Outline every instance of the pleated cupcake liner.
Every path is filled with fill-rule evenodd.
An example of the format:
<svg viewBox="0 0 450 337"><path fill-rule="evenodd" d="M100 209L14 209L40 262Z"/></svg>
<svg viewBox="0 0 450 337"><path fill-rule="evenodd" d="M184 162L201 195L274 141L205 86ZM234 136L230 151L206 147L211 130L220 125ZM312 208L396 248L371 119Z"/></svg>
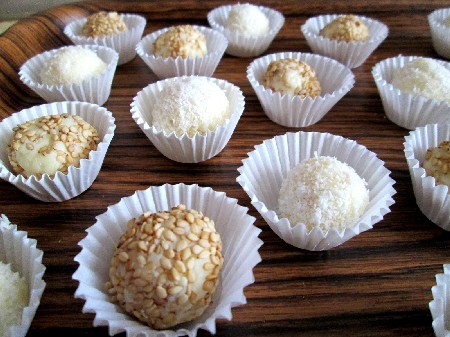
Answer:
<svg viewBox="0 0 450 337"><path fill-rule="evenodd" d="M318 55L305 53L289 52L282 52L261 57L253 61L247 68L247 77L255 92L256 93L266 115L274 122L281 125L289 127L306 127L314 124L320 121L328 112L344 95L350 91L355 82L354 75L349 68L332 59ZM321 85L322 90L322 94L314 98L308 96L304 98L287 94L283 95L279 93L267 88L262 84L264 75L270 62L287 58L292 58L306 63L315 70L317 78Z"/></svg>
<svg viewBox="0 0 450 337"><path fill-rule="evenodd" d="M369 29L369 40L362 42L349 42L333 40L319 35L321 29L329 23L342 15L340 14L329 14L327 15L322 15L310 18L301 26L301 30L308 44L313 52L330 57L351 68L356 68L363 64L371 54L385 39L388 35L389 31L387 26L381 22L364 16L357 16Z"/></svg>
<svg viewBox="0 0 450 337"><path fill-rule="evenodd" d="M418 58L415 56L397 56L399 57L389 58L379 62L372 68L372 74L378 89L386 116L394 123L406 129L413 130L418 127L436 123L450 123L450 105L444 101L439 101L421 96L408 93L402 91L391 84L394 73L408 63ZM438 60L434 60L448 69L450 69L450 63Z"/></svg>
<svg viewBox="0 0 450 337"><path fill-rule="evenodd" d="M83 102L57 102L33 107L16 113L4 119L0 124L0 178L11 183L19 189L34 198L46 202L61 202L78 196L92 185L100 170L108 148L114 135L115 125L111 112L97 105ZM95 151L90 151L88 159L80 159L80 167L70 166L66 175L59 171L52 177L45 174L38 180L34 175L27 178L14 172L9 162L7 151L7 146L13 133L13 128L23 123L43 116L66 113L80 116L99 132L100 143Z"/></svg>
<svg viewBox="0 0 450 337"><path fill-rule="evenodd" d="M223 318L228 320L232 319L231 308L245 304L246 300L243 289L254 282L253 269L261 260L258 250L263 243L258 237L261 231L254 226L255 219L247 214L248 209L238 205L237 200L227 197L225 193L215 191L208 187L181 184L173 185L166 184L161 186L154 186L142 191L138 191L130 197L122 198L119 203L108 207L106 212L96 217L96 223L87 230L87 235L79 244L83 249L74 259L80 264L72 278L80 283L74 296L86 300L83 310L84 313L95 313L94 326L108 326L110 335L126 332L127 337L141 336L152 337L169 337L186 335L195 337L199 329L206 330L213 334L216 332L216 320ZM109 280L109 265L120 236L126 229L127 222L132 218L137 217L148 211L154 212L167 210L182 203L189 209L199 210L214 221L223 243L223 252L224 261L219 283L210 305L201 316L192 321L180 324L173 329L155 330L132 318L123 311L118 305L111 302L103 284Z"/></svg>
<svg viewBox="0 0 450 337"><path fill-rule="evenodd" d="M433 47L438 54L446 59L450 59L450 26L447 26L442 23L446 18L450 16L450 8L442 8L434 11L427 17L430 29L432 39L432 43Z"/></svg>
<svg viewBox="0 0 450 337"><path fill-rule="evenodd" d="M82 29L87 21L87 18L77 20L69 24L65 27L64 32L69 39L76 45L95 45L108 47L114 50L119 54L118 65L124 64L132 60L136 55L136 46L142 37L146 23L146 19L140 15L132 14L120 14L127 27L127 30L118 34L102 37L88 37L81 35Z"/></svg>
<svg viewBox="0 0 450 337"><path fill-rule="evenodd" d="M194 25L194 27L204 34L206 38L207 54L202 57L189 58L175 57L164 58L154 55L153 50L153 43L159 36L169 30L169 28L165 28L157 31L146 36L137 44L136 49L137 53L151 70L161 79L189 75L212 76L220 61L227 47L228 43L227 39L220 33L210 28Z"/></svg>
<svg viewBox="0 0 450 337"><path fill-rule="evenodd" d="M384 166L384 162L377 158L376 154L370 151L365 147L352 140L326 133L310 132L297 132L275 137L255 146L255 150L249 153L247 158L242 161L243 165L238 168L239 174L237 181L249 196L252 204L262 216L274 232L287 243L296 247L312 251L327 250L342 244L353 237L372 228L375 224L383 219L384 215L390 212L390 206L395 203L392 197L396 192L393 186L395 182L390 177L390 171ZM369 203L357 224L341 231L332 228L325 233L321 228L316 227L309 231L304 223L293 224L286 218L281 218L278 209L278 199L281 186L289 171L303 160L314 157L316 153L319 156L331 156L349 165L366 181L369 192Z"/></svg>
<svg viewBox="0 0 450 337"><path fill-rule="evenodd" d="M226 24L229 13L233 6L234 5L224 5L210 11L207 16L207 19L210 26L224 35L228 41L228 46L226 50L227 54L243 58L259 56L267 50L277 34L284 24L285 18L280 12L270 8L262 6L257 7L265 14L269 21L269 32L263 36L257 37L246 37L236 32L232 32L226 28Z"/></svg>
<svg viewBox="0 0 450 337"><path fill-rule="evenodd" d="M152 109L164 86L187 77L176 77L170 79L162 80L149 85L142 90L135 96L131 105L131 111L132 117L141 129L154 145L163 155L172 160L185 163L196 163L205 161L215 156L222 151L229 141L240 118L244 110L244 97L241 90L236 86L224 80L211 78L206 79L219 86L224 92L230 103L229 107L231 115L224 125L219 125L214 131L208 130L205 136L197 132L192 138L185 134L178 136L173 132L167 134L162 130L158 130L151 124L152 118L151 114Z"/></svg>
<svg viewBox="0 0 450 337"><path fill-rule="evenodd" d="M429 308L433 319L432 324L433 329L436 337L446 337L450 335L448 309L449 311L448 305L450 298L450 264L443 264L444 273L436 274L436 285L433 286L431 290L432 290L433 300L429 304Z"/></svg>

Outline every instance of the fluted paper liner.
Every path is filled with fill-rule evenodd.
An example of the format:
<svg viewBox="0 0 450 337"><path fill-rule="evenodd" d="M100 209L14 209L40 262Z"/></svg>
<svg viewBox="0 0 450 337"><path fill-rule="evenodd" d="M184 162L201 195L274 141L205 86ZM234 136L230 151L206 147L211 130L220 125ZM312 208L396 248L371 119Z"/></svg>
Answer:
<svg viewBox="0 0 450 337"><path fill-rule="evenodd" d="M172 57L166 58L155 56L153 52L153 42L162 34L169 30L169 28L162 29L146 36L137 44L136 49L137 53L156 75L161 79L172 77L188 75L193 75L212 76L223 55L228 44L227 39L219 32L209 28L198 26L193 26L203 33L206 37L207 53L205 56L192 58Z"/></svg>
<svg viewBox="0 0 450 337"><path fill-rule="evenodd" d="M450 198L448 192L448 187L445 185L437 185L434 177L428 176L422 167L427 149L433 147L437 147L443 140L450 140L450 124L432 124L420 127L413 131L405 138L404 147L404 151L411 177L414 193L418 207L427 218L440 227L450 232Z"/></svg>
<svg viewBox="0 0 450 337"><path fill-rule="evenodd" d="M446 59L450 59L450 26L445 25L441 22L450 16L450 8L442 8L434 11L428 15L428 21L431 33L433 47L438 54Z"/></svg>
<svg viewBox="0 0 450 337"><path fill-rule="evenodd" d="M275 137L255 146L255 150L249 153L247 158L243 160L243 164L238 170L240 174L236 180L249 196L252 204L267 222L273 231L287 243L299 248L314 251L326 250L338 246L356 235L370 229L390 211L389 207L394 203L392 196L396 193L393 187L394 182L390 177L390 171L384 167L384 162L377 158L376 154L354 141L327 133L309 132L297 132ZM309 231L304 223L291 224L287 218L280 218L278 211L278 198L281 185L290 170L303 160L314 157L316 153L320 156L329 156L334 157L350 166L366 181L369 192L369 203L357 224L340 232L333 228L326 232L317 226Z"/></svg>
<svg viewBox="0 0 450 337"><path fill-rule="evenodd" d="M433 319L432 324L433 329L436 337L447 337L450 335L449 322L450 317L449 313L450 307L450 264L443 264L444 274L436 274L436 285L432 287L432 291L433 299L429 304L429 308Z"/></svg>
<svg viewBox="0 0 450 337"><path fill-rule="evenodd" d="M132 60L136 55L135 47L142 37L146 23L146 19L140 15L132 14L120 14L127 27L127 30L118 34L102 37L88 37L81 35L82 28L87 21L87 18L74 21L65 27L64 32L75 45L96 45L108 47L116 51L119 55L118 65L124 64Z"/></svg>
<svg viewBox="0 0 450 337"><path fill-rule="evenodd" d="M26 280L29 291L29 301L27 306L23 309L21 321L18 325L11 326L5 337L25 337L40 303L40 300L46 285L43 278L45 267L42 263L43 252L37 248L37 244L36 240L28 238L26 232L18 230L16 225L12 225L4 214L0 216L0 259L3 263L10 264L13 271L18 273Z"/></svg>
<svg viewBox="0 0 450 337"><path fill-rule="evenodd" d="M135 96L131 105L131 111L132 117L153 144L163 155L172 160L185 163L198 163L209 159L221 152L228 142L244 110L244 97L240 89L227 81L213 78L208 78L209 81L218 85L224 92L229 101L229 105L231 116L223 125L218 125L215 131L208 130L205 136L197 132L191 139L186 133L179 137L174 133L166 134L163 130L158 131L151 123L152 120L151 113L153 106L164 86L172 82L177 81L187 77L177 77L169 79L162 80L147 86Z"/></svg>
<svg viewBox="0 0 450 337"><path fill-rule="evenodd" d="M284 16L279 12L270 8L262 6L257 6L266 16L269 21L269 32L263 36L257 37L245 37L238 33L226 29L226 24L229 12L232 8L233 5L226 5L214 9L208 13L207 18L211 27L224 35L228 41L228 46L225 53L239 57L253 57L258 56L267 50L275 37L283 25L285 20Z"/></svg>
<svg viewBox="0 0 450 337"><path fill-rule="evenodd" d="M333 40L319 35L321 29L326 25L335 19L341 16L341 14L330 14L326 15L322 15L310 18L301 26L301 30L308 44L313 52L333 58L351 68L356 68L363 64L371 54L385 39L388 35L388 27L379 21L363 16L357 16L368 28L369 32L369 40L362 42L350 42Z"/></svg>
<svg viewBox="0 0 450 337"><path fill-rule="evenodd" d="M255 219L247 214L248 209L238 205L236 199L229 198L222 192L217 192L208 187L181 184L173 185L166 184L161 186L154 186L142 191L138 191L130 197L122 198L119 203L109 207L107 211L96 218L96 223L87 230L87 237L78 243L83 248L75 258L80 266L72 277L80 283L74 296L86 300L83 312L95 313L94 326L108 326L110 335L114 335L126 331L127 337L142 336L168 337L185 335L196 336L198 329L204 329L214 334L216 330L215 321L220 318L232 320L231 308L247 303L242 289L254 282L253 269L261 260L258 250L262 243L258 236L261 231L253 225ZM185 204L187 208L199 210L214 221L222 239L224 263L219 283L211 304L201 316L193 321L177 325L174 330L154 330L125 314L118 305L111 303L103 285L109 278L109 265L120 236L125 231L128 220L147 211L155 212L167 210L180 204Z"/></svg>
<svg viewBox="0 0 450 337"><path fill-rule="evenodd" d="M58 50L69 48L64 47L39 54L30 59L21 66L19 73L20 78L22 82L48 102L65 101L79 101L92 103L102 105L108 100L111 90L112 82L116 68L118 59L118 54L113 50L109 48L98 46L82 46L85 48L95 52L100 59L107 64L106 69L96 76L87 79L78 84L66 85L49 85L41 83L40 73L43 68L51 56L55 54Z"/></svg>
<svg viewBox="0 0 450 337"><path fill-rule="evenodd" d="M267 116L274 122L281 125L289 127L305 127L316 123L322 119L326 114L344 95L350 91L354 84L354 75L350 69L334 60L323 56L305 53L285 52L272 54L254 60L247 68L247 77L257 95L262 106ZM264 75L270 62L287 58L291 58L305 62L315 70L317 78L321 85L322 90L322 94L314 98L308 96L304 98L297 95L282 95L278 92L274 92L270 89L264 87L263 82Z"/></svg>
<svg viewBox="0 0 450 337"><path fill-rule="evenodd" d="M25 109L6 118L0 124L0 177L14 185L27 194L36 199L47 202L58 202L70 199L82 193L90 187L98 175L108 148L114 134L115 126L114 119L109 111L104 108L94 104L79 102L56 102ZM52 179L46 173L39 180L34 176L26 178L22 175L16 175L9 162L7 151L7 146L13 133L13 128L20 124L47 115L67 113L77 115L81 117L87 122L97 129L100 140L96 151L90 151L88 159L81 159L79 169L74 166L70 166L66 175L61 172L57 172Z"/></svg>
<svg viewBox="0 0 450 337"><path fill-rule="evenodd" d="M418 57L414 56L405 57L401 56L392 58L386 59L376 64L372 70L372 74L378 89L386 115L392 122L406 129L413 130L417 127L435 123L450 123L450 106L447 102L430 99L417 95L410 94L402 91L391 84L394 72ZM445 67L450 70L450 64L439 60L435 60Z"/></svg>

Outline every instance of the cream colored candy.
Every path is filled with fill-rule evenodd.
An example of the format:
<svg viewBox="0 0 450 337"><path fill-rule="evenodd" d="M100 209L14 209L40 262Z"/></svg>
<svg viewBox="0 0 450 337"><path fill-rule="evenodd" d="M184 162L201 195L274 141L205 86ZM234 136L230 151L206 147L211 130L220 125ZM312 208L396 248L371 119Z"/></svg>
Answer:
<svg viewBox="0 0 450 337"><path fill-rule="evenodd" d="M52 176L58 171L64 173L68 173L68 167L72 165L78 168L81 159L85 159L89 157L89 151L96 150L99 139L97 131L80 117L75 115L63 114L57 115L45 116L19 125L13 129L14 132L8 145L8 154L9 160L15 172L26 177L33 176L39 179L44 173Z"/></svg>
<svg viewBox="0 0 450 337"><path fill-rule="evenodd" d="M263 85L268 88L276 92L280 92L281 94L298 95L303 98L309 96L313 98L321 94L321 87L319 82L316 77L315 72L309 65L302 61L287 58L271 62L267 68L263 78Z"/></svg>
<svg viewBox="0 0 450 337"><path fill-rule="evenodd" d="M127 30L127 27L121 16L116 12L108 12L102 11L89 16L85 24L82 28L82 35L89 37L101 37L113 35L118 34Z"/></svg>
<svg viewBox="0 0 450 337"><path fill-rule="evenodd" d="M194 27L189 25L170 27L166 32L160 35L153 44L153 53L157 56L164 58L173 57L192 58L205 56L207 53L206 37L201 31Z"/></svg>
<svg viewBox="0 0 450 337"><path fill-rule="evenodd" d="M98 75L106 69L107 65L97 55L94 51L84 48L81 46L69 46L58 50L53 54L44 66L40 73L41 84L50 85L64 85L79 84L85 80Z"/></svg>
<svg viewBox="0 0 450 337"><path fill-rule="evenodd" d="M320 30L319 35L334 40L350 42L357 42L364 41L368 40L369 36L369 32L368 28L357 16L351 15L344 15L337 18L329 23L324 27Z"/></svg>
<svg viewBox="0 0 450 337"><path fill-rule="evenodd" d="M424 162L423 163L423 168L425 169L428 176L432 176L436 179L436 184L447 185L450 189L450 141L444 141L437 147L431 148L427 150Z"/></svg>
<svg viewBox="0 0 450 337"><path fill-rule="evenodd" d="M106 288L113 301L118 303L124 310L151 327L157 329L163 329L192 320L201 315L208 306L219 281L219 274L223 264L221 239L213 221L205 216L199 211L186 209L183 204L168 211L155 213L147 212L137 219L130 220L125 233L121 236L115 253L112 259L109 273L110 281L106 283Z"/></svg>
<svg viewBox="0 0 450 337"><path fill-rule="evenodd" d="M231 7L231 9L228 14L227 20L225 24L225 28L231 31L239 34L246 37L259 37L265 35L269 32L269 20L266 16L257 6L249 4L239 4Z"/></svg>
<svg viewBox="0 0 450 337"><path fill-rule="evenodd" d="M309 230L319 226L324 232L334 228L339 231L355 225L369 203L369 192L366 188L366 182L349 166L332 157L320 156L306 159L290 170L283 182L279 194L279 211L282 217L288 218L292 226L303 222Z"/></svg>

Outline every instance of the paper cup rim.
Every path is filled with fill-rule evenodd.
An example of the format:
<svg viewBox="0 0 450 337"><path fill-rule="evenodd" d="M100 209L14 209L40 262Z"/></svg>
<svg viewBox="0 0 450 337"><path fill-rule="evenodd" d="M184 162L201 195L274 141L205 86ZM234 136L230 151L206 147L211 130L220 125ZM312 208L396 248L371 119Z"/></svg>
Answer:
<svg viewBox="0 0 450 337"><path fill-rule="evenodd" d="M438 29L443 29L447 31L447 32L450 31L450 26L444 25L440 19L439 21L439 17L446 14L447 14L448 17L450 14L450 8L440 8L442 9L437 9L433 11L427 16L430 26L434 25L440 28Z"/></svg>
<svg viewBox="0 0 450 337"><path fill-rule="evenodd" d="M429 303L429 308L432 318L432 327L436 336L437 337L447 337L450 333L448 326L450 322L447 313L446 315L447 308L446 310L449 294L448 285L450 281L450 264L443 264L443 273L435 274L435 285L432 286L431 290L433 299Z"/></svg>

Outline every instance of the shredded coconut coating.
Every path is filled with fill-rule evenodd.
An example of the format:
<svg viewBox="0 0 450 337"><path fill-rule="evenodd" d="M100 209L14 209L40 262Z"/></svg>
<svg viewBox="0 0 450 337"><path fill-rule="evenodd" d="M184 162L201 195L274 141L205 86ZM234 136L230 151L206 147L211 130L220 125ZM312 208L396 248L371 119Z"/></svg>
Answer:
<svg viewBox="0 0 450 337"><path fill-rule="evenodd" d="M223 125L230 116L229 102L224 92L214 83L204 78L190 77L192 78L185 78L175 82L167 83L162 90L151 112L153 126L158 130L163 130L167 133L174 132L178 137L185 133L191 138L198 132L204 136L208 130L214 131L219 125Z"/></svg>
<svg viewBox="0 0 450 337"><path fill-rule="evenodd" d="M115 253L112 259L109 273L110 281L106 283L106 288L111 298L129 313L152 328L163 329L192 320L201 315L208 306L219 281L219 274L223 264L221 239L213 221L196 210L187 210L183 204L168 211L155 213L147 212L137 219L130 220L125 233L121 236Z"/></svg>
<svg viewBox="0 0 450 337"><path fill-rule="evenodd" d="M95 52L92 51L81 46L70 46L61 49L55 52L41 70L40 75L41 83L48 85L66 85L79 84L83 81L96 76L103 72L108 65L100 59Z"/></svg>
<svg viewBox="0 0 450 337"><path fill-rule="evenodd" d="M114 35L118 34L127 30L127 27L121 16L116 12L108 12L102 11L92 15L88 17L86 22L82 28L82 35L89 37L101 37Z"/></svg>
<svg viewBox="0 0 450 337"><path fill-rule="evenodd" d="M20 324L23 310L28 304L29 300L29 295L28 286L26 280L17 273L12 271L11 266L0 261L0 330L0 336L9 336L9 328L13 325Z"/></svg>
<svg viewBox="0 0 450 337"><path fill-rule="evenodd" d="M321 95L321 85L316 77L314 69L304 62L294 59L287 58L282 60L272 61L269 65L263 77L263 85L268 88L276 92L280 92L281 94L298 95L303 98L309 96L313 98Z"/></svg>
<svg viewBox="0 0 450 337"><path fill-rule="evenodd" d="M415 95L424 97L428 99L433 99L450 103L450 71L446 68L434 60L429 58L417 58L394 72L392 80L392 84L402 91Z"/></svg>
<svg viewBox="0 0 450 337"><path fill-rule="evenodd" d="M366 182L349 166L332 157L320 156L304 160L289 171L282 185L279 195L279 211L282 217L288 218L292 226L303 222L309 230L319 226L325 232L333 228L341 231L356 224L367 206L369 201L369 192L366 188Z"/></svg>
<svg viewBox="0 0 450 337"><path fill-rule="evenodd" d="M33 175L38 179L44 174L52 176L58 171L67 174L69 166L79 167L81 159L85 159L89 157L89 152L97 149L99 139L97 130L79 116L67 114L45 116L22 124L13 129L14 132L8 145L8 157L14 171L18 174L28 177Z"/></svg>
<svg viewBox="0 0 450 337"><path fill-rule="evenodd" d="M369 37L369 32L368 28L357 16L351 15L344 15L337 18L329 23L324 27L320 30L319 35L333 40L343 41L350 42L358 42L367 41Z"/></svg>
<svg viewBox="0 0 450 337"><path fill-rule="evenodd" d="M157 56L164 58L173 57L192 58L205 56L207 53L206 37L201 31L194 27L189 25L173 26L164 33L157 37L153 44L153 53Z"/></svg>
<svg viewBox="0 0 450 337"><path fill-rule="evenodd" d="M428 176L432 176L436 179L436 184L447 185L450 189L450 141L442 141L438 147L431 148L427 150L423 166Z"/></svg>
<svg viewBox="0 0 450 337"><path fill-rule="evenodd" d="M265 35L269 32L269 20L267 17L257 6L249 4L236 4L238 5L233 5L228 15L227 20L225 24L225 28L233 32L235 32L245 37L259 37Z"/></svg>

